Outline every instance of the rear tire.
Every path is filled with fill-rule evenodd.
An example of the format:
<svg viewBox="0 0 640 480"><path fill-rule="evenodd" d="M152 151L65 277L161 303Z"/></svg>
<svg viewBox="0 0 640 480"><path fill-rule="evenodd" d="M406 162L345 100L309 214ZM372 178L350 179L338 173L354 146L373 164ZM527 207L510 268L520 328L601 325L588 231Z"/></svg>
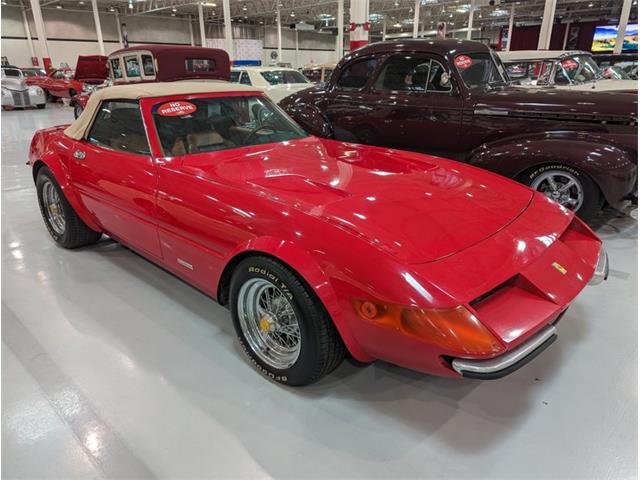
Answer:
<svg viewBox="0 0 640 480"><path fill-rule="evenodd" d="M281 263L269 257L257 256L240 261L231 278L229 303L236 332L241 346L257 370L265 376L280 383L295 386L307 385L315 382L335 369L344 359L345 347L331 319L312 289L307 285L291 270Z"/></svg>
<svg viewBox="0 0 640 480"><path fill-rule="evenodd" d="M599 188L587 174L575 168L562 164L551 164L531 169L520 177L521 181L571 210L584 220L588 221L597 215L604 203Z"/></svg>
<svg viewBox="0 0 640 480"><path fill-rule="evenodd" d="M37 174L36 185L39 206L45 225L53 239L60 245L65 248L71 249L96 243L100 238L102 234L91 229L85 224L68 202L49 167L41 167Z"/></svg>

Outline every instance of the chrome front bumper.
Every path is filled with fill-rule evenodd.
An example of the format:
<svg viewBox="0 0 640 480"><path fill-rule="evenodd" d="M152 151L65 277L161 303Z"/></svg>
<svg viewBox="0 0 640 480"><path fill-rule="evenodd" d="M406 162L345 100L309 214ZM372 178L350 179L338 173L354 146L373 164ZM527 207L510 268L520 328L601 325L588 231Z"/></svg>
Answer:
<svg viewBox="0 0 640 480"><path fill-rule="evenodd" d="M557 331L555 325L549 325L538 332L525 342L517 347L497 357L486 360L478 360L456 359L452 361L452 368L463 376L468 378L485 379L496 379L507 375L520 368L534 358L556 340L557 336Z"/></svg>
<svg viewBox="0 0 640 480"><path fill-rule="evenodd" d="M600 251L599 256L595 270L593 275L588 284L591 285L596 285L601 283L608 278L609 270L609 262L607 253L602 244Z"/></svg>

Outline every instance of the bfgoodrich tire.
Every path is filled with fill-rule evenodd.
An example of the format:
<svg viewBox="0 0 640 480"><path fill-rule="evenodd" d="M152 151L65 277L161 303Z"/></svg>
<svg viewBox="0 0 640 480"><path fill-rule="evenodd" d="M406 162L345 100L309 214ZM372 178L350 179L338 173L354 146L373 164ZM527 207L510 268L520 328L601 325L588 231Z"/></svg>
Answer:
<svg viewBox="0 0 640 480"><path fill-rule="evenodd" d="M603 205L603 200L598 187L588 175L578 169L562 164L552 164L535 168L525 173L521 179L526 184L573 211L585 221L590 220L599 212Z"/></svg>
<svg viewBox="0 0 640 480"><path fill-rule="evenodd" d="M256 256L244 259L237 266L232 276L230 288L230 307L235 329L241 346L257 370L265 376L280 383L295 386L307 385L317 381L335 369L342 361L345 355L344 345L328 314L311 289L292 270L270 257Z"/></svg>
<svg viewBox="0 0 640 480"><path fill-rule="evenodd" d="M102 234L91 229L83 222L68 202L63 192L49 168L43 166L38 172L36 180L36 186L40 210L46 227L53 239L64 248L75 248L96 243L100 238Z"/></svg>

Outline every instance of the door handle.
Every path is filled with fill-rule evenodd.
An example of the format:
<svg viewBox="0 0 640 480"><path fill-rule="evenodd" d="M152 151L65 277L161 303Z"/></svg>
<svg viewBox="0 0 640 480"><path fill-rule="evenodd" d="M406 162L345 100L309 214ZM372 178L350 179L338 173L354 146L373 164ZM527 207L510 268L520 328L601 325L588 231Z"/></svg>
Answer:
<svg viewBox="0 0 640 480"><path fill-rule="evenodd" d="M73 157L78 160L84 160L86 156L86 154L84 151L80 150L75 150L73 154Z"/></svg>

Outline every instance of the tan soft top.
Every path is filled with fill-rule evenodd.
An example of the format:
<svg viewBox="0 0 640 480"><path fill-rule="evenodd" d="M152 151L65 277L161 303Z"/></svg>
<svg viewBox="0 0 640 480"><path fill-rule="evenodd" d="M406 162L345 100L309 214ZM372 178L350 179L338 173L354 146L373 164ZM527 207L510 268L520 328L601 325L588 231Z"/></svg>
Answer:
<svg viewBox="0 0 640 480"><path fill-rule="evenodd" d="M64 132L66 136L78 140L83 138L94 117L95 112L103 100L120 99L134 99L160 97L174 95L182 95L206 93L245 92L262 92L258 88L221 81L179 81L175 82L159 82L121 85L113 86L98 90L91 95L84 111Z"/></svg>

